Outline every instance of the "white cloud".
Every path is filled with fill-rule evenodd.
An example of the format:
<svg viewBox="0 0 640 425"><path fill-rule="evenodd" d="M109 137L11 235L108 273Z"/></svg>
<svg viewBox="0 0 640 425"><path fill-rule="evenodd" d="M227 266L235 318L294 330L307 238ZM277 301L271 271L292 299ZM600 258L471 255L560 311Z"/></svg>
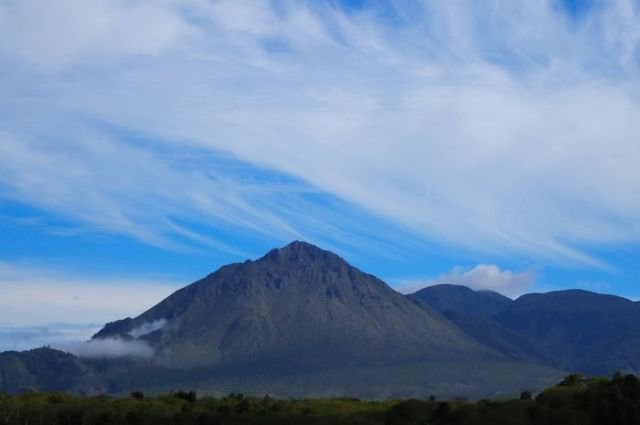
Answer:
<svg viewBox="0 0 640 425"><path fill-rule="evenodd" d="M196 235L180 222L213 219L232 225L248 227L257 230L267 228L272 232L290 235L295 234L285 222L258 208L254 203L273 204L273 194L305 191L299 185L282 183L279 187L261 187L249 182L238 182L231 176L220 175L213 169L188 168L187 159L181 163L138 147L120 143L98 133L81 131L82 140L64 140L52 148L47 143L14 138L0 132L0 141L6 164L0 172L0 182L7 182L6 196L20 199L92 225L96 229L128 234L151 244L168 247L181 246L179 241L168 238L167 234L177 235L184 239L194 240L202 245L244 256L233 248L201 235ZM252 196L253 203L244 197Z"/></svg>
<svg viewBox="0 0 640 425"><path fill-rule="evenodd" d="M87 340L99 330L103 326L100 324L79 324L57 323L50 323L28 326L8 325L0 323L0 352L5 351L20 351L45 346L53 346Z"/></svg>
<svg viewBox="0 0 640 425"><path fill-rule="evenodd" d="M162 329L167 326L168 322L166 319L160 319L152 322L146 322L130 331L129 334L132 337L136 339L156 331Z"/></svg>
<svg viewBox="0 0 640 425"><path fill-rule="evenodd" d="M94 358L142 357L153 357L154 351L148 344L143 341L133 340L126 340L118 338L107 338L105 339L94 339L84 342L69 342L52 346L57 349L69 352L79 357Z"/></svg>
<svg viewBox="0 0 640 425"><path fill-rule="evenodd" d="M126 317L135 317L162 300L181 287L184 283L150 278L131 279L120 279L116 277L74 276L52 269L48 269L35 265L0 263L0 351L29 349L47 345L85 357L150 356L154 351L143 341L127 341L120 339L114 339L87 342L105 323ZM150 321L131 331L132 338L138 338L168 325L166 320Z"/></svg>
<svg viewBox="0 0 640 425"><path fill-rule="evenodd" d="M66 326L85 326L89 323L103 324L120 318L136 316L162 300L183 285L176 282L147 279L127 279L73 276L54 270L47 270L33 266L0 263L0 322L3 326L16 328L33 327L41 327L47 323L52 332L60 332L60 327L55 323L62 323Z"/></svg>
<svg viewBox="0 0 640 425"><path fill-rule="evenodd" d="M124 55L157 55L188 37L195 35L193 30L177 12L175 2L162 0L141 2L131 2L123 0L61 0L53 4L45 4L37 0L21 0L17 1L4 1L0 6L0 16L5 15L5 19L0 29L0 48L7 56L17 56L49 69L58 69L83 58L106 55L116 57Z"/></svg>
<svg viewBox="0 0 640 425"><path fill-rule="evenodd" d="M68 0L50 14L30 2L5 2L1 7L3 44L0 63L10 65L1 83L0 155L6 160L0 172L0 189L3 196L43 207L109 231L129 234L153 244L171 246L178 234L229 250L179 222L227 222L240 227L261 229L282 239L321 231L330 213L300 193L320 189L406 228L418 237L478 251L532 256L547 261L574 261L604 267L603 261L590 255L586 247L640 242L640 146L636 141L640 128L638 49L640 21L631 0L605 3L576 23L558 10L554 2L416 2L396 4L397 19L390 23L371 9L348 12L319 4L285 3L276 11L266 2L147 1L142 3ZM185 161L180 155L200 157L221 152L264 169L285 172L309 185L249 182L225 161ZM57 40L57 28L69 29L58 46L42 40ZM11 62L20 51L33 65ZM348 226L334 223L345 240ZM75 14L91 19L70 24ZM130 143L138 135L144 143Z"/></svg>
<svg viewBox="0 0 640 425"><path fill-rule="evenodd" d="M536 276L532 271L514 272L510 270L503 270L498 266L491 264L479 264L472 268L466 268L459 266L455 267L448 273L427 281L419 285L415 285L415 290L425 287L440 284L452 284L463 285L476 290L489 290L497 292L510 297L515 297L521 295L534 286L536 280Z"/></svg>

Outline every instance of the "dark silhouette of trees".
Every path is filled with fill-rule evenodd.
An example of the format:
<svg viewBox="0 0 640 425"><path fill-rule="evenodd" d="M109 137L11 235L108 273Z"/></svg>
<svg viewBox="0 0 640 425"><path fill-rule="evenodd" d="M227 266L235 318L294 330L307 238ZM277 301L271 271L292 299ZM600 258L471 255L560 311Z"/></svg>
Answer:
<svg viewBox="0 0 640 425"><path fill-rule="evenodd" d="M282 400L270 396L254 397L236 393L222 398L198 397L194 391L174 391L167 395L152 397L134 391L128 398L96 397L81 397L58 393L26 393L18 395L0 394L0 425L175 425L227 424L240 425L293 424L316 425L330 424L341 425L421 425L425 424L448 425L640 425L640 381L636 376L619 373L610 378L588 378L581 375L569 375L557 385L541 392L534 398L528 390L512 400L481 400L473 403L460 399L445 401L411 399L402 401L387 401L371 402L348 398L330 399Z"/></svg>

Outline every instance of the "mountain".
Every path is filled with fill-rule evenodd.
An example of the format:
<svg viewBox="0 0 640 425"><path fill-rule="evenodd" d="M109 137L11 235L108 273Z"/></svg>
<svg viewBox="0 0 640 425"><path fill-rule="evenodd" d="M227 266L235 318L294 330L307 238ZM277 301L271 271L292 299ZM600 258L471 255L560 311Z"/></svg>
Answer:
<svg viewBox="0 0 640 425"><path fill-rule="evenodd" d="M494 291L476 291L462 285L446 284L438 284L440 285L429 286L411 294L412 298L417 300L431 308L441 313L453 312L476 317L490 317L502 310L513 301L509 298Z"/></svg>
<svg viewBox="0 0 640 425"><path fill-rule="evenodd" d="M130 346L153 355L118 359L69 357L69 361L79 367L69 369L67 389L76 391L77 370L84 370L110 394L125 394L133 390L160 392L181 388L219 395L234 392L275 395L284 397L347 396L366 398L422 397L426 395L479 397L512 395L526 389L542 388L559 379L561 371L516 360L480 343L436 311L395 291L382 281L353 267L337 255L304 242L294 242L282 248L273 250L257 260L227 265L202 279L177 291L139 316L108 323L91 339L93 350L116 339L121 346ZM28 385L0 384L0 388L47 388L52 377L45 373L20 374ZM16 369L29 356L28 352L8 356L17 358ZM51 349L46 355L52 358L60 357L60 352ZM32 374L38 382L30 382Z"/></svg>
<svg viewBox="0 0 640 425"><path fill-rule="evenodd" d="M490 357L495 355L471 339L432 310L421 308L377 278L352 267L337 255L303 242L295 242L283 248L273 250L258 260L225 266L205 278L178 291L139 316L107 324L94 338L130 338L138 329L159 327L140 337L155 348L163 365L178 365L189 368L215 365L295 368L374 364L413 360Z"/></svg>
<svg viewBox="0 0 640 425"><path fill-rule="evenodd" d="M549 364L552 358L532 339L518 332L508 329L491 318L506 308L513 302L510 298L493 291L477 291L461 285L445 284L441 284L424 288L408 296L418 301L421 305L438 311L468 335L480 343L514 359L543 364Z"/></svg>
<svg viewBox="0 0 640 425"><path fill-rule="evenodd" d="M543 294L526 294L513 301L496 293L488 293L454 285L439 285L426 288L409 296L438 311L476 341L511 358L527 361L561 369L578 371L583 373L608 375L617 370L640 373L640 330L636 328L640 320L640 304L624 298L581 290L556 291Z"/></svg>
<svg viewBox="0 0 640 425"><path fill-rule="evenodd" d="M508 329L533 340L536 345L551 355L550 364L562 368L596 374L609 374L616 370L638 373L640 369L640 331L637 326L640 321L640 305L627 299L611 295L599 294L582 290L566 290L539 294L530 294L521 296L493 318L497 323Z"/></svg>

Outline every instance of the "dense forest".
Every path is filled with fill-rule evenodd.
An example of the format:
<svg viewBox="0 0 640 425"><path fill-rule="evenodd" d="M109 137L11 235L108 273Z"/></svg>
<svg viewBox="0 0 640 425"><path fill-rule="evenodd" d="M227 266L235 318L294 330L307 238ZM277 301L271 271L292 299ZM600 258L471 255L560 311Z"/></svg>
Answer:
<svg viewBox="0 0 640 425"><path fill-rule="evenodd" d="M167 395L150 397L141 392L134 392L125 398L114 398L105 396L83 397L57 393L26 393L18 395L0 394L0 425L87 425L130 424L134 425L190 424L371 424L390 425L431 424L454 425L507 424L610 425L640 424L640 380L635 376L616 373L612 378L589 378L575 374L567 376L562 382L535 395L525 390L518 399L469 401L461 400L440 401L428 396L424 400L412 399L408 400L364 401L348 398L322 399L282 400L269 397L250 397L239 394L231 394L224 398L200 397L193 391L174 391Z"/></svg>

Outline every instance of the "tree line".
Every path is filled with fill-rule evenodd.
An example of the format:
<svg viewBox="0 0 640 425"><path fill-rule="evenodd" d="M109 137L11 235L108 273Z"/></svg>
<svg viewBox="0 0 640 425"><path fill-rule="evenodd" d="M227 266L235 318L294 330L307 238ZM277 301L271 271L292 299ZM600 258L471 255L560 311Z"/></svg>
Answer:
<svg viewBox="0 0 640 425"><path fill-rule="evenodd" d="M76 396L68 394L32 392L14 395L0 393L0 425L161 425L165 424L188 425L314 424L445 425L573 425L640 425L640 381L636 376L617 373L612 378L589 378L576 374L568 375L562 382L535 395L528 391L513 399L469 402L461 399L441 401L434 398L378 401L364 401L351 398L282 400L268 396L256 397L234 394L219 398L198 396L195 391L175 391L161 396L148 396L140 391L132 392L129 397L90 396Z"/></svg>

